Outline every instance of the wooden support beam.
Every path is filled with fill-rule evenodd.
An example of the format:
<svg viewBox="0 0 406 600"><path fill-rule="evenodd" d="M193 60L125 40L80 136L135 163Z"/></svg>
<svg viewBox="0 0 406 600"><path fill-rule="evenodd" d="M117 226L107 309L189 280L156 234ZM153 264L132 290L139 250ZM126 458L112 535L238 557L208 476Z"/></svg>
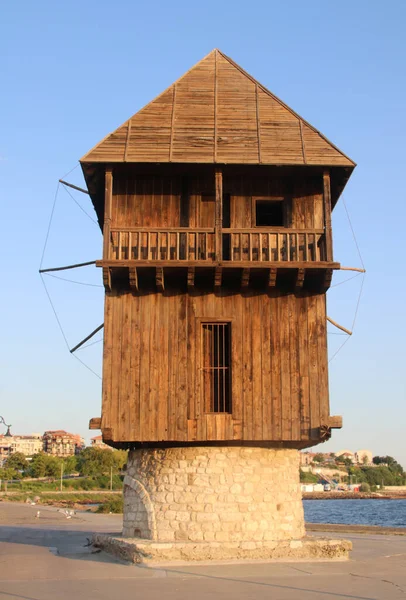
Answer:
<svg viewBox="0 0 406 600"><path fill-rule="evenodd" d="M243 288L247 288L249 284L250 270L249 268L245 268L242 270L241 281L241 287Z"/></svg>
<svg viewBox="0 0 406 600"><path fill-rule="evenodd" d="M99 326L87 336L73 348L70 351L70 353L73 353L82 346L88 341L97 333L104 327L104 323Z"/></svg>
<svg viewBox="0 0 406 600"><path fill-rule="evenodd" d="M330 428L335 429L341 429L343 425L343 420L342 416L329 416L327 420L327 424Z"/></svg>
<svg viewBox="0 0 406 600"><path fill-rule="evenodd" d="M214 284L215 289L217 289L221 287L222 279L222 271L223 271L222 267L216 267L215 271L215 275Z"/></svg>
<svg viewBox="0 0 406 600"><path fill-rule="evenodd" d="M297 272L296 277L295 288L298 289L302 288L304 283L305 273L305 269L298 269Z"/></svg>
<svg viewBox="0 0 406 600"><path fill-rule="evenodd" d="M138 280L138 275L136 266L131 268L129 268L129 280L130 288L132 292L137 292L139 291Z"/></svg>
<svg viewBox="0 0 406 600"><path fill-rule="evenodd" d="M67 270L91 265L96 264L96 263L95 259L94 261L90 261L83 263L78 263L76 264L53 268L41 269L40 268L39 273L43 273L59 271Z"/></svg>
<svg viewBox="0 0 406 600"><path fill-rule="evenodd" d="M329 317L327 315L327 321L329 322L336 327L349 335L352 335L352 331L351 331L340 325Z"/></svg>
<svg viewBox="0 0 406 600"><path fill-rule="evenodd" d="M271 287L275 287L276 283L277 272L277 268L270 268L269 271L268 286Z"/></svg>
<svg viewBox="0 0 406 600"><path fill-rule="evenodd" d="M195 267L188 267L187 276L187 284L188 288L193 288L195 284Z"/></svg>
<svg viewBox="0 0 406 600"><path fill-rule="evenodd" d="M222 261L222 226L223 204L223 184L222 169L219 167L215 167L215 261Z"/></svg>
<svg viewBox="0 0 406 600"><path fill-rule="evenodd" d="M104 286L106 291L111 292L112 287L111 282L111 271L110 267L103 267L103 284Z"/></svg>
<svg viewBox="0 0 406 600"><path fill-rule="evenodd" d="M333 261L332 229L331 220L331 192L330 177L330 173L329 169L325 169L323 173L323 196L324 216L325 234L326 254L325 261Z"/></svg>
<svg viewBox="0 0 406 600"><path fill-rule="evenodd" d="M365 273L366 271L366 270L362 268L350 267L346 267L342 266L341 265L340 270L350 271L354 271L356 272Z"/></svg>
<svg viewBox="0 0 406 600"><path fill-rule="evenodd" d="M101 428L101 418L99 417L95 417L97 418L91 418L89 422L89 429L92 430L97 430Z"/></svg>
<svg viewBox="0 0 406 600"><path fill-rule="evenodd" d="M112 212L112 202L113 180L112 168L107 166L105 172L105 195L104 216L103 239L103 260L109 260L110 256L111 241L110 237L111 237L110 233Z"/></svg>
<svg viewBox="0 0 406 600"><path fill-rule="evenodd" d="M86 194L89 195L89 191L82 188L75 185L69 183L61 179L59 179L59 182L66 186L81 192Z"/></svg>
<svg viewBox="0 0 406 600"><path fill-rule="evenodd" d="M156 279L156 284L158 291L163 292L165 288L164 283L164 271L163 267L157 267L156 270L155 281Z"/></svg>

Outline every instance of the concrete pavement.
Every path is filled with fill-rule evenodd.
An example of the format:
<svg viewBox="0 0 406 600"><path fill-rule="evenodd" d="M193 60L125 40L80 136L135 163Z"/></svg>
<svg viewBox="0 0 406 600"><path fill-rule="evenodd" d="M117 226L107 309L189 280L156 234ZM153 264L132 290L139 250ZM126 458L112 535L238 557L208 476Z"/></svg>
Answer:
<svg viewBox="0 0 406 600"><path fill-rule="evenodd" d="M153 600L203 600L207 598L241 600L300 600L314 599L319 600L388 600L406 598L406 537L356 534L342 534L354 542L354 550L350 561L343 562L293 563L266 562L215 564L203 564L142 567L123 563L103 553L95 553L85 544L93 531L117 533L121 527L121 516L79 513L70 519L54 508L0 503L0 600L124 600L128 599ZM41 515L36 518L37 509Z"/></svg>

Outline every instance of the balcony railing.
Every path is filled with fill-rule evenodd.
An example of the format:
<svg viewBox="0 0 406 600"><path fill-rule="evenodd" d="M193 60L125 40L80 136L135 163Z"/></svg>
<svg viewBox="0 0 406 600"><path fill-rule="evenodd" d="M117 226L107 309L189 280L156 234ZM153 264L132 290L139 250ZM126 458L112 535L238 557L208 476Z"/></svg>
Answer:
<svg viewBox="0 0 406 600"><path fill-rule="evenodd" d="M230 235L230 260L235 261L306 262L317 262L326 260L325 255L324 232L323 230L261 229L223 229L223 235Z"/></svg>
<svg viewBox="0 0 406 600"><path fill-rule="evenodd" d="M215 230L206 228L191 229L187 228L112 228L110 232L110 246L105 260L116 261L188 262L193 261L212 263L216 261L215 244ZM223 262L320 262L326 260L325 235L323 230L295 229L222 229Z"/></svg>
<svg viewBox="0 0 406 600"><path fill-rule="evenodd" d="M215 258L215 238L214 229L201 228L192 230L188 228L170 229L137 229L121 228L111 230L112 245L110 251L111 253L109 259L124 260L151 261L206 261L213 262Z"/></svg>

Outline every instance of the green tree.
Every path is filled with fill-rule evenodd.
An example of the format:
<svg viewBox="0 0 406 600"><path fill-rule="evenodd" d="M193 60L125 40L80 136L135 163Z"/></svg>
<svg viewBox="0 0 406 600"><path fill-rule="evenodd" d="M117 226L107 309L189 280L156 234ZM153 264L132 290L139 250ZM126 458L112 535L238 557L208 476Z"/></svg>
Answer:
<svg viewBox="0 0 406 600"><path fill-rule="evenodd" d="M313 458L314 463L315 462L322 463L324 462L324 457L322 453L317 453Z"/></svg>
<svg viewBox="0 0 406 600"><path fill-rule="evenodd" d="M45 455L45 475L49 477L59 477L61 473L61 468L62 460L58 457Z"/></svg>
<svg viewBox="0 0 406 600"><path fill-rule="evenodd" d="M4 481L7 481L15 479L21 479L21 474L16 469L8 467L9 468L4 468L0 469L0 479Z"/></svg>
<svg viewBox="0 0 406 600"><path fill-rule="evenodd" d="M115 468L112 450L88 447L81 452L78 458L78 468L81 475L90 475L92 476L104 474L109 474L112 467Z"/></svg>
<svg viewBox="0 0 406 600"><path fill-rule="evenodd" d="M353 465L353 464L352 460L344 455L339 455L341 456L337 457L338 462L342 463L347 466L349 467Z"/></svg>
<svg viewBox="0 0 406 600"><path fill-rule="evenodd" d="M45 477L46 471L46 455L43 453L38 453L32 457L28 470L30 477L36 478Z"/></svg>
<svg viewBox="0 0 406 600"><path fill-rule="evenodd" d="M78 466L78 461L76 456L72 455L63 459L63 463L64 467L63 471L65 475L70 475L77 472Z"/></svg>
<svg viewBox="0 0 406 600"><path fill-rule="evenodd" d="M124 450L119 450L112 452L113 456L113 460L114 466L115 471L120 472L122 471L126 464L128 459L128 451Z"/></svg>
<svg viewBox="0 0 406 600"><path fill-rule="evenodd" d="M19 452L10 455L5 462L5 467L7 468L14 469L18 471L20 470L24 470L27 466L27 462L26 457L23 453Z"/></svg>

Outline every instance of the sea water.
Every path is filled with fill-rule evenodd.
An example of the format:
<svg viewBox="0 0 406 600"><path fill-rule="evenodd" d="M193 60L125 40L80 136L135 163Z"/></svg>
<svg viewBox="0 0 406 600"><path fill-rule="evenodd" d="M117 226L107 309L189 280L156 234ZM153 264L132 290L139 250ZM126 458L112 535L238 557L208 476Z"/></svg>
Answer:
<svg viewBox="0 0 406 600"><path fill-rule="evenodd" d="M406 527L406 499L396 499L392 500L388 499L347 499L327 500L303 500L305 521L311 523L357 524L390 527Z"/></svg>

